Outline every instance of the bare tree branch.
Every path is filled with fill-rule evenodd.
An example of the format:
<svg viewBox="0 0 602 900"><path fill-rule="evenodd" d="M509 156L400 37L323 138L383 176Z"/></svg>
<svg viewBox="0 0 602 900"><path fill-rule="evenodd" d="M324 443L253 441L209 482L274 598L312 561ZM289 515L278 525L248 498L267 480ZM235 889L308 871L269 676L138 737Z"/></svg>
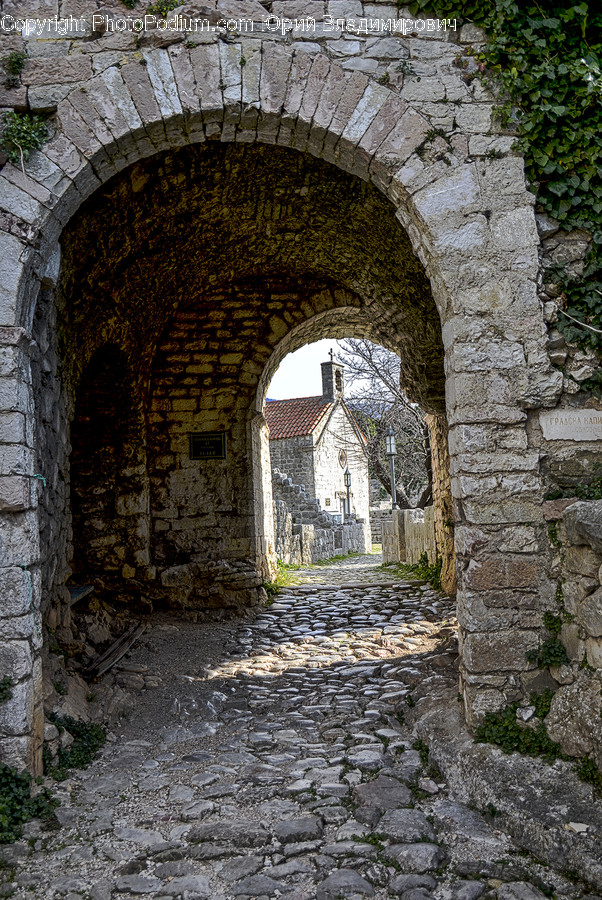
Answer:
<svg viewBox="0 0 602 900"><path fill-rule="evenodd" d="M423 412L417 405L410 402L400 388L401 363L397 355L380 346L364 340L349 339L342 343L337 359L346 367L347 402L354 412L368 440L367 450L372 476L377 477L387 492L391 495L390 460L384 454L385 434L390 425L393 429L397 443L397 455L395 459L395 481L399 507L406 508L426 505L432 496L430 446Z"/></svg>

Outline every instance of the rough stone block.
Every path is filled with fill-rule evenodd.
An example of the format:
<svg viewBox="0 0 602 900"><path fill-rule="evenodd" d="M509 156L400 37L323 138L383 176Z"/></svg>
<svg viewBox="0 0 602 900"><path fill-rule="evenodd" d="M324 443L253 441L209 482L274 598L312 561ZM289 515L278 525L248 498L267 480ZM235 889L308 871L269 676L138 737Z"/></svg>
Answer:
<svg viewBox="0 0 602 900"><path fill-rule="evenodd" d="M28 566L37 562L39 551L39 538L37 518L34 512L11 513L0 519L0 558L6 567L16 566Z"/></svg>
<svg viewBox="0 0 602 900"><path fill-rule="evenodd" d="M368 84L368 78L360 72L354 72L348 78L347 82L332 118L329 130L329 135L330 141L325 142L325 146L331 145L333 149L336 142L336 137L342 133L358 103L365 91Z"/></svg>
<svg viewBox="0 0 602 900"><path fill-rule="evenodd" d="M538 242L538 238L534 215L532 207L523 207L512 211L492 214L490 221L492 237L500 249L513 251L520 248L535 246Z"/></svg>
<svg viewBox="0 0 602 900"><path fill-rule="evenodd" d="M472 222L462 225L453 222L439 223L436 234L436 250L443 254L448 254L454 251L470 252L474 255L481 254L487 242L489 235L487 220L482 215L475 215Z"/></svg>
<svg viewBox="0 0 602 900"><path fill-rule="evenodd" d="M27 641L31 640L35 633L35 622L33 613L21 616L0 619L0 640L3 642L24 640ZM41 645L37 638L35 642Z"/></svg>
<svg viewBox="0 0 602 900"><path fill-rule="evenodd" d="M0 411L7 412L16 412L23 413L27 415L31 415L31 407L29 387L28 385L16 377L8 378L0 378Z"/></svg>
<svg viewBox="0 0 602 900"><path fill-rule="evenodd" d="M595 668L602 670L602 641L598 638L588 638L586 641L586 654L588 663Z"/></svg>
<svg viewBox="0 0 602 900"><path fill-rule="evenodd" d="M453 212L460 212L465 213L472 212L481 208L482 202L476 166L462 166L459 170L452 170L448 176L424 187L414 195L414 202L420 215L427 221L432 217L439 218Z"/></svg>
<svg viewBox="0 0 602 900"><path fill-rule="evenodd" d="M21 77L23 84L28 85L56 85L84 81L92 77L92 69L90 57L82 54L77 54L67 57L62 55L57 56L30 58L26 60Z"/></svg>
<svg viewBox="0 0 602 900"><path fill-rule="evenodd" d="M120 73L134 103L137 112L146 127L162 119L161 112L145 66L138 63L129 63L120 68Z"/></svg>
<svg viewBox="0 0 602 900"><path fill-rule="evenodd" d="M566 548L565 559L565 565L568 572L595 579L597 576L600 565L600 553L593 550L588 546L570 546Z"/></svg>
<svg viewBox="0 0 602 900"><path fill-rule="evenodd" d="M2 600L0 607L0 617L19 617L28 613L32 604L32 586L29 580L29 576L23 569L15 567L0 568L0 596Z"/></svg>
<svg viewBox="0 0 602 900"><path fill-rule="evenodd" d="M361 139L359 146L365 153L369 159L383 143L399 121L408 106L396 96L390 95L387 99Z"/></svg>
<svg viewBox="0 0 602 900"><path fill-rule="evenodd" d="M480 103L478 104L473 103L460 106L455 113L455 118L459 128L467 132L489 134L491 130L491 123L493 107L489 104Z"/></svg>
<svg viewBox="0 0 602 900"><path fill-rule="evenodd" d="M57 115L59 126L64 134L80 151L87 158L93 157L101 151L101 144L79 114L70 103L67 98L59 103L57 110Z"/></svg>
<svg viewBox="0 0 602 900"><path fill-rule="evenodd" d="M546 501L542 506L545 521L557 521L561 520L566 509L570 506L577 502L577 498L563 498L552 501Z"/></svg>
<svg viewBox="0 0 602 900"><path fill-rule="evenodd" d="M68 96L68 102L79 115L96 140L100 143L103 149L101 156L106 156L108 160L115 153L113 145L114 143L114 137L97 108L92 104L92 98L88 96L88 92L74 91Z"/></svg>
<svg viewBox="0 0 602 900"><path fill-rule="evenodd" d="M44 218L45 211L41 208L39 203L24 190L8 180L5 176L0 176L0 203L3 210L30 224L41 224Z"/></svg>
<svg viewBox="0 0 602 900"><path fill-rule="evenodd" d="M22 680L31 674L33 665L29 643L24 640L20 641L9 641L0 645L0 672L2 676L8 675L12 678L14 682Z"/></svg>
<svg viewBox="0 0 602 900"><path fill-rule="evenodd" d="M31 482L30 478L17 475L9 475L7 476L0 476L0 511L20 511L31 508L35 505L35 498L32 492Z"/></svg>
<svg viewBox="0 0 602 900"><path fill-rule="evenodd" d="M503 342L491 340L482 340L476 345L466 344L458 344L450 348L450 362L455 372L470 371L479 372L483 371L490 372L497 370L521 368L525 366L524 348L518 343L511 341Z"/></svg>
<svg viewBox="0 0 602 900"><path fill-rule="evenodd" d="M200 104L198 95L196 89L194 73L188 49L181 44L176 44L169 48L170 61L176 84L181 105L183 109L189 112L195 112L200 110Z"/></svg>
<svg viewBox="0 0 602 900"><path fill-rule="evenodd" d="M10 476L33 475L33 470L34 454L30 448L22 445L10 445L8 446L0 446L0 476Z"/></svg>
<svg viewBox="0 0 602 900"><path fill-rule="evenodd" d="M190 50L190 58L196 84L196 89L205 122L223 121L223 104L222 99L219 51L217 45L200 45Z"/></svg>
<svg viewBox="0 0 602 900"><path fill-rule="evenodd" d="M361 139L373 121L384 104L391 94L389 90L381 86L369 83L363 95L352 112L342 134L342 140L352 145L356 145Z"/></svg>
<svg viewBox="0 0 602 900"><path fill-rule="evenodd" d="M120 74L120 70L115 67L109 67L100 76L113 100L114 104L118 107L121 115L131 130L136 131L142 128L142 122L130 93L125 83Z"/></svg>
<svg viewBox="0 0 602 900"><path fill-rule="evenodd" d="M181 116L183 112L169 55L168 50L159 49L145 55L147 74L154 90L155 96L163 118L167 120L174 116Z"/></svg>
<svg viewBox="0 0 602 900"><path fill-rule="evenodd" d="M595 501L585 502L573 502L562 516L565 525L567 537L571 543L579 545L588 545L600 554L602 553L602 501Z"/></svg>
<svg viewBox="0 0 602 900"><path fill-rule="evenodd" d="M573 683L559 688L552 700L550 711L545 721L546 727L551 738L559 743L563 752L573 756L582 756L591 752L600 740L600 715L602 708L601 683L598 677L586 671L581 671Z"/></svg>
<svg viewBox="0 0 602 900"><path fill-rule="evenodd" d="M323 85L317 107L314 114L312 126L312 133L309 140L308 149L319 155L327 129L332 119L346 84L345 74L342 68L334 62L330 67L328 75Z"/></svg>
<svg viewBox="0 0 602 900"><path fill-rule="evenodd" d="M602 587L582 600L576 605L576 622L584 628L588 636L593 637L602 637Z"/></svg>
<svg viewBox="0 0 602 900"><path fill-rule="evenodd" d="M8 109L23 110L27 108L27 89L24 84L13 88L7 88L4 84L0 83L0 108Z"/></svg>
<svg viewBox="0 0 602 900"><path fill-rule="evenodd" d="M463 656L464 664L469 672L474 673L517 671L525 670L528 666L526 659L526 653L530 650L537 649L539 642L537 633L512 629L497 633L469 634L465 636L463 646Z"/></svg>
<svg viewBox="0 0 602 900"><path fill-rule="evenodd" d="M19 412L0 412L0 443L9 444L19 444L25 442L25 416Z"/></svg>
<svg viewBox="0 0 602 900"><path fill-rule="evenodd" d="M308 17L313 18L318 22L323 20L324 8L324 3L320 0L274 0L272 7L272 14L280 18L289 19L300 19ZM265 10L262 15L265 16Z"/></svg>
<svg viewBox="0 0 602 900"><path fill-rule="evenodd" d="M34 701L33 682L31 678L11 687L12 697L0 705L0 735L18 736L27 735L31 732L34 715Z"/></svg>

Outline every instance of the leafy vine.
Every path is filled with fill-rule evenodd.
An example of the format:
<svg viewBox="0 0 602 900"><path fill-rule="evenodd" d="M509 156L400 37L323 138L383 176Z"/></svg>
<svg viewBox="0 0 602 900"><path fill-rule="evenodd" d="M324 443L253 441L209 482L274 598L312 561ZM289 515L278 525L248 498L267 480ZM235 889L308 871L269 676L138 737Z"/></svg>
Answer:
<svg viewBox="0 0 602 900"><path fill-rule="evenodd" d="M592 245L581 276L569 278L561 272L552 273L561 286L559 304L573 319L602 330L602 9L591 3L569 3L558 0L542 0L520 4L511 0L441 0L415 0L409 7L413 15L431 12L440 17L450 17L469 21L483 28L486 35L486 44L476 60L485 80L498 95L501 125L515 124L516 148L524 156L526 175L541 207L567 231L584 228L591 234ZM562 317L558 327L569 341L598 349L602 348L602 335ZM585 387L598 390L602 384L602 369ZM466 78L476 77L468 71Z"/></svg>

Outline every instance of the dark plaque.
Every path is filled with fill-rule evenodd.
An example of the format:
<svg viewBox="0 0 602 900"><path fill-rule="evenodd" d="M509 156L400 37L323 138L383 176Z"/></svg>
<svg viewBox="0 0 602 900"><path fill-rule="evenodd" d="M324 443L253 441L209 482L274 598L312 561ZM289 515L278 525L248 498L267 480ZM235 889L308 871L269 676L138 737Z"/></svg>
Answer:
<svg viewBox="0 0 602 900"><path fill-rule="evenodd" d="M204 460L219 459L226 459L226 432L206 432L204 433L192 433L189 435L190 457L192 459Z"/></svg>

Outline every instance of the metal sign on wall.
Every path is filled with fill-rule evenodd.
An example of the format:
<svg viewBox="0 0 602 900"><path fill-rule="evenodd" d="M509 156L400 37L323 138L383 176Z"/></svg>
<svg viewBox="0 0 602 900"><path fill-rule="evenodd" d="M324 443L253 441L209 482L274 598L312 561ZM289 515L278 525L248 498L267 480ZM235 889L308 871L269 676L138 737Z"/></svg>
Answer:
<svg viewBox="0 0 602 900"><path fill-rule="evenodd" d="M209 460L226 459L227 454L226 437L226 432L206 432L202 433L189 433L189 441L190 459L201 460Z"/></svg>

